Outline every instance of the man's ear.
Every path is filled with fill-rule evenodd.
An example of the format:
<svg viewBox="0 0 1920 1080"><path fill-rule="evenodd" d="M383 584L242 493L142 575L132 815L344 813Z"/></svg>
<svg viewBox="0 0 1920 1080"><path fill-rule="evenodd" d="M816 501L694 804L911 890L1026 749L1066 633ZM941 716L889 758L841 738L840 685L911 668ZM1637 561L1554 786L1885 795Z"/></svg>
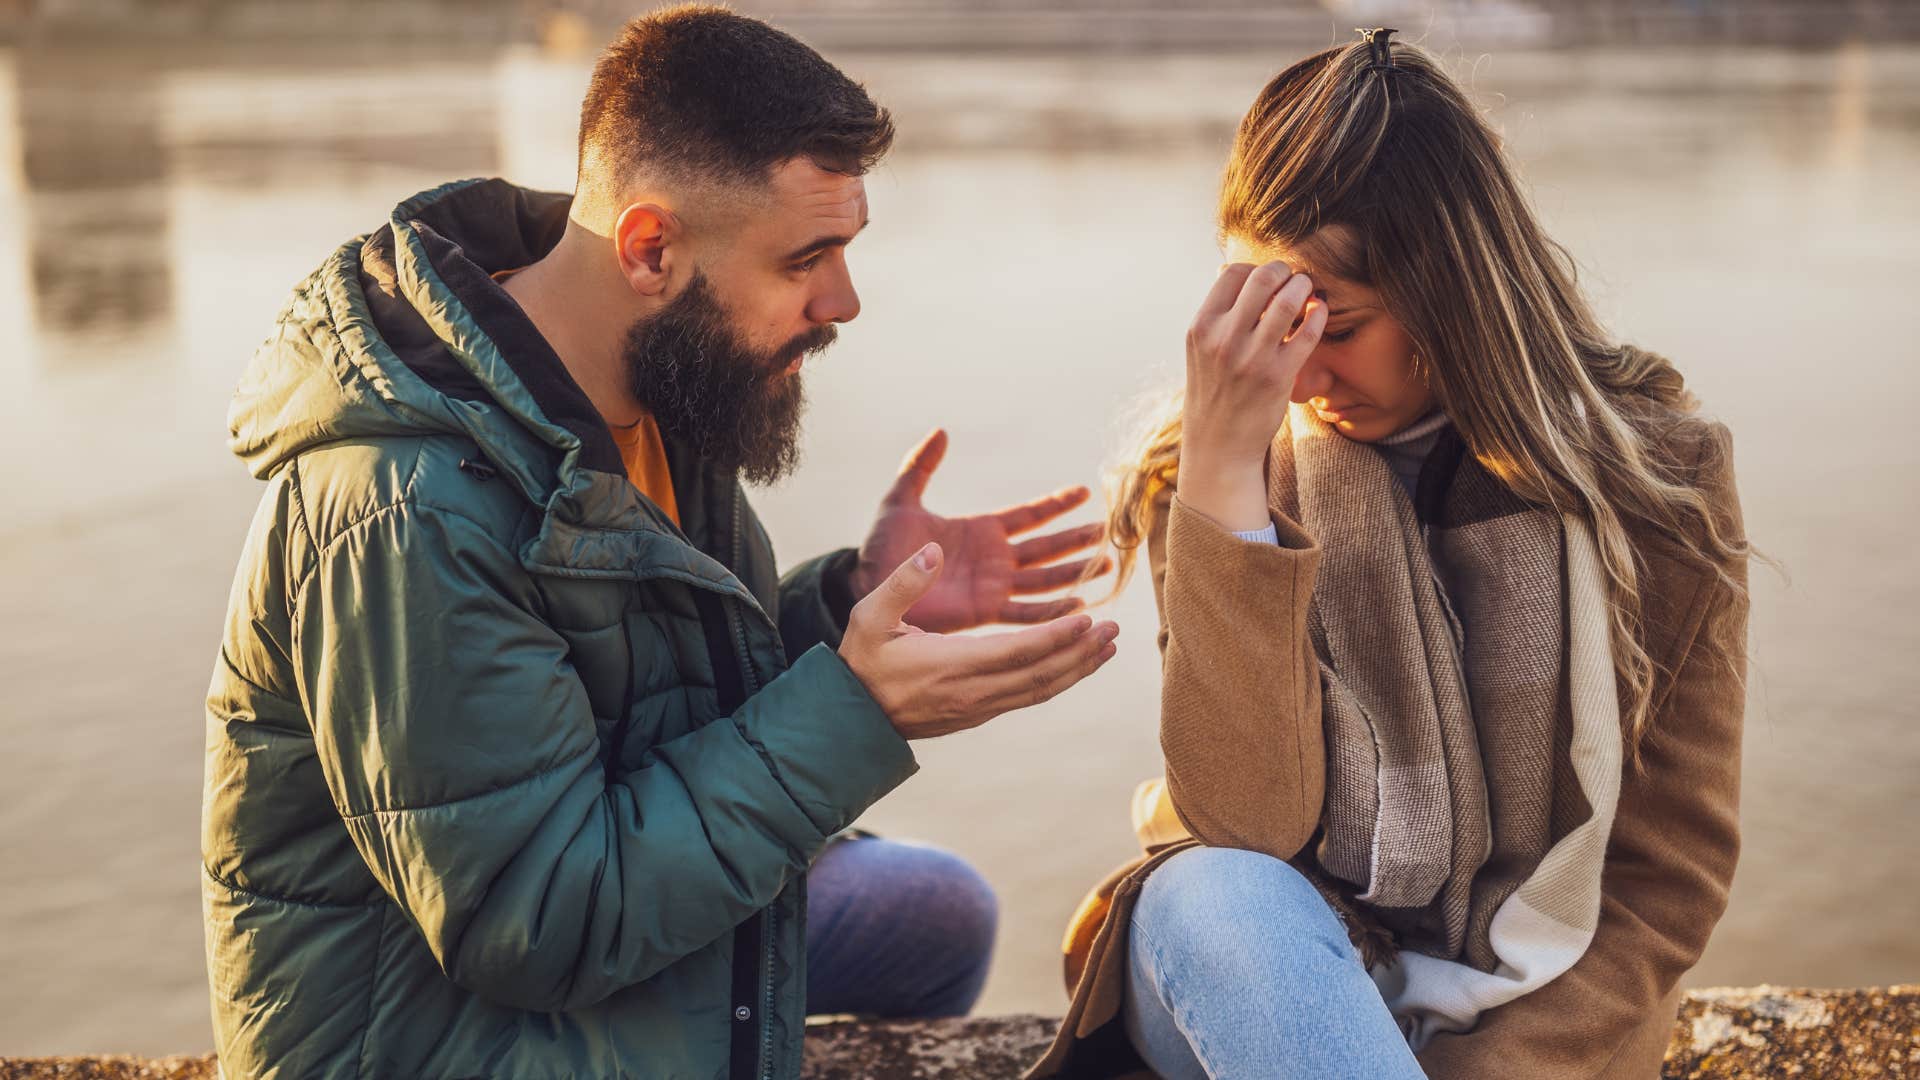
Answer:
<svg viewBox="0 0 1920 1080"><path fill-rule="evenodd" d="M623 209L616 220L613 236L618 262L622 275L636 294L655 298L666 291L672 258L676 245L683 243L683 229L679 219L670 211L654 203L636 203Z"/></svg>

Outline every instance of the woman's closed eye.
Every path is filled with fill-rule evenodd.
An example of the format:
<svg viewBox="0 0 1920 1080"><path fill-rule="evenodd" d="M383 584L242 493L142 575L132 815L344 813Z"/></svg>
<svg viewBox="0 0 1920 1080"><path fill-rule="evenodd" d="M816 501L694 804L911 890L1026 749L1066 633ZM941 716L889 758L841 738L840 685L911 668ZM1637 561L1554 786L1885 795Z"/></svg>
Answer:
<svg viewBox="0 0 1920 1080"><path fill-rule="evenodd" d="M1323 330L1320 340L1326 342L1340 343L1351 339L1358 327L1349 327L1339 331Z"/></svg>

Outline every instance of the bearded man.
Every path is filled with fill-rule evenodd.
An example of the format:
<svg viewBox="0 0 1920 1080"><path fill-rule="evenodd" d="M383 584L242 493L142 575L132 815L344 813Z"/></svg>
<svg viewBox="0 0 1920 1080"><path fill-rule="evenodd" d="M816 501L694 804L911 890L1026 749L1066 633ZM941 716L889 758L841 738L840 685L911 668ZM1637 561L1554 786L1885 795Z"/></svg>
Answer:
<svg viewBox="0 0 1920 1080"><path fill-rule="evenodd" d="M985 516L941 519L919 503L945 442L938 432L911 456L863 544L798 566L782 579L740 481L773 482L795 467L803 369L860 310L845 252L868 218L861 177L890 147L892 124L859 86L794 38L717 8L677 8L635 20L598 62L582 111L575 195L529 193L498 180L452 183L401 203L385 227L346 243L297 289L242 381L229 417L233 449L267 485L241 559L208 703L203 896L216 1043L226 1075L796 1077L807 1011L959 1014L978 994L993 933L993 896L967 865L944 852L869 838L831 841L917 768L909 740L958 731L1067 689L1113 656L1116 627L1073 613L1073 601L1019 601L1081 578L1098 533L1078 528L1013 542L1087 498L1079 488ZM985 637L947 633L992 621L1038 624Z"/></svg>

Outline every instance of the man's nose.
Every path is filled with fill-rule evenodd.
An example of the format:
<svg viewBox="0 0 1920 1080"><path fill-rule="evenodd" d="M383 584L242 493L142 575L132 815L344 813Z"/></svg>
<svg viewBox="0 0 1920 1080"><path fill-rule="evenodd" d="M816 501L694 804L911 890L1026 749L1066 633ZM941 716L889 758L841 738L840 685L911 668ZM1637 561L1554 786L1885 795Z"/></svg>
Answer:
<svg viewBox="0 0 1920 1080"><path fill-rule="evenodd" d="M860 312L862 306L849 274L843 271L831 276L825 288L814 297L808 305L807 314L809 320L817 324L851 322Z"/></svg>

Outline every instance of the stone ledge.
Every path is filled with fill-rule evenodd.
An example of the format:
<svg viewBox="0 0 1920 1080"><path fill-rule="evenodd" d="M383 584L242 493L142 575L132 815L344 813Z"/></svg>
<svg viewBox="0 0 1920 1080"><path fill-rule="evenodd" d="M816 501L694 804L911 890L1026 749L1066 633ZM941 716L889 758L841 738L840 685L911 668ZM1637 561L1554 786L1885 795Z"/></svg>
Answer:
<svg viewBox="0 0 1920 1080"><path fill-rule="evenodd" d="M1920 1076L1920 985L1858 990L1809 990L1766 987L1701 990L1688 994L1670 1045L1664 1075L1669 1080L1730 1077L1803 1077L1833 1080ZM811 1080L992 1080L1014 1077L1048 1045L1058 1020L1029 1014L939 1021L832 1021L809 1025L805 1075ZM211 1056L146 1059L121 1056L0 1059L0 1080L212 1080L218 1075Z"/></svg>
<svg viewBox="0 0 1920 1080"><path fill-rule="evenodd" d="M1908 985L1881 989L1841 990L1805 990L1770 987L1700 990L1688 994L1669 1048L1663 1075L1671 1080L1720 1077L1803 1077L1837 1080L1890 1077L1920 1077L1920 986Z"/></svg>

